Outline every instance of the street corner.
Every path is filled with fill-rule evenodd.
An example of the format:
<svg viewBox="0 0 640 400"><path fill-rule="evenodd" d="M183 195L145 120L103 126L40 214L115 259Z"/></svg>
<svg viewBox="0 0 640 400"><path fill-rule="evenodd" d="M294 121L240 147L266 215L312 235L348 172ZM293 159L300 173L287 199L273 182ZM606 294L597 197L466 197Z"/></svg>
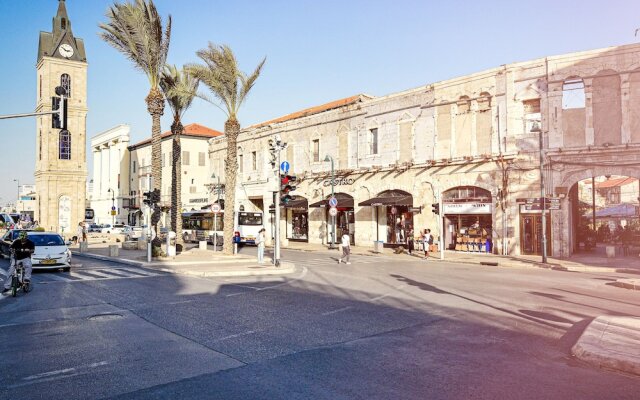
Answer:
<svg viewBox="0 0 640 400"><path fill-rule="evenodd" d="M623 317L601 316L593 320L585 330L577 342L572 348L572 354L577 358L589 364L602 368L615 370L640 376L640 317Z"/></svg>

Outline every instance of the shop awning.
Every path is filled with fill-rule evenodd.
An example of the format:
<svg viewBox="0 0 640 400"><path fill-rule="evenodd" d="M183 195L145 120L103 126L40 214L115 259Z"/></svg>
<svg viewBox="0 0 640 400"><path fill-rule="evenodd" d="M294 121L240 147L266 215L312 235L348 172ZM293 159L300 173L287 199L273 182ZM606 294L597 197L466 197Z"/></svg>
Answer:
<svg viewBox="0 0 640 400"><path fill-rule="evenodd" d="M306 210L308 207L308 202L306 198L299 196L301 197L293 197L292 200L287 203L284 207L288 209Z"/></svg>
<svg viewBox="0 0 640 400"><path fill-rule="evenodd" d="M389 193L384 195L375 197L365 201L359 203L358 206L376 206L380 205L391 206L413 206L413 200L411 195L407 195L403 194L401 195L393 193Z"/></svg>
<svg viewBox="0 0 640 400"><path fill-rule="evenodd" d="M336 193L335 196L338 202L337 208L354 208L354 202L353 198L349 195L342 193ZM328 200L329 202L329 198L315 202L309 205L310 208L329 207Z"/></svg>

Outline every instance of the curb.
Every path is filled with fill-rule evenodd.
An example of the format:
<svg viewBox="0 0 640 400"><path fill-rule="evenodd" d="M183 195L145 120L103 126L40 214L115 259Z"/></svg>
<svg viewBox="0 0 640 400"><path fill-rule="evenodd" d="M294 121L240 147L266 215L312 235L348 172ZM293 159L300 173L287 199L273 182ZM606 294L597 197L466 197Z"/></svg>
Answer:
<svg viewBox="0 0 640 400"><path fill-rule="evenodd" d="M296 269L295 264L288 262L283 262L279 269L261 270L257 270L253 271L249 270L223 271L194 271L184 270L182 271L162 266L162 264L158 264L115 258L89 253L79 253L71 251L74 256L90 258L105 261L126 265L147 268L169 273L192 276L205 277L243 276L278 275L294 273ZM194 266L198 262L193 262Z"/></svg>
<svg viewBox="0 0 640 400"><path fill-rule="evenodd" d="M640 290L640 280L636 279L620 279L615 282L611 282L607 284L609 285L626 289L635 290Z"/></svg>
<svg viewBox="0 0 640 400"><path fill-rule="evenodd" d="M585 330L576 344L572 347L571 351L574 356L583 361L595 366L640 375L640 353L635 355L628 353L633 342L640 342L640 336L635 328L629 325L640 320L640 318L628 317L608 317L601 316L593 320ZM612 345L612 343L626 343L624 348L620 345ZM635 334L636 338L629 341L629 337Z"/></svg>

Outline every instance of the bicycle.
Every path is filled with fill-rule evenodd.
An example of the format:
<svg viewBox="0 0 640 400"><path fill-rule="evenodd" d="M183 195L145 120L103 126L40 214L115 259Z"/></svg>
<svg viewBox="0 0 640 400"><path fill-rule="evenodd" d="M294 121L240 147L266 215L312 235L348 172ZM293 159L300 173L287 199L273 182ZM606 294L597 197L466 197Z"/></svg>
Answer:
<svg viewBox="0 0 640 400"><path fill-rule="evenodd" d="M11 293L12 297L16 297L18 289L22 289L25 294L29 292L31 289L30 281L25 279L24 278L25 270L24 265L22 260L19 261L15 260L15 256L13 253L11 261L15 263L15 267L12 275L11 286Z"/></svg>

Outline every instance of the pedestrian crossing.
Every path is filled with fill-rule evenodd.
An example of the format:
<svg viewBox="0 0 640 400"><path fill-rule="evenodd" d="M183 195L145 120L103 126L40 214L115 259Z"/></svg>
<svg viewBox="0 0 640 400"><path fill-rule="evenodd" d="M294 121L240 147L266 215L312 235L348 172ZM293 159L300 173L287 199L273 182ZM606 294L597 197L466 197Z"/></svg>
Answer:
<svg viewBox="0 0 640 400"><path fill-rule="evenodd" d="M34 272L31 279L32 283L47 283L70 282L87 281L104 280L121 279L144 278L162 275L163 273L134 268L123 267L121 268L111 268L73 269L69 272L49 272L45 273L39 272Z"/></svg>
<svg viewBox="0 0 640 400"><path fill-rule="evenodd" d="M333 255L320 258L315 258L300 260L292 260L296 265L307 266L313 266L328 265L337 264L340 257L340 255ZM350 262L355 265L356 264L362 264L385 263L397 261L392 258L381 256L372 256L350 255Z"/></svg>

